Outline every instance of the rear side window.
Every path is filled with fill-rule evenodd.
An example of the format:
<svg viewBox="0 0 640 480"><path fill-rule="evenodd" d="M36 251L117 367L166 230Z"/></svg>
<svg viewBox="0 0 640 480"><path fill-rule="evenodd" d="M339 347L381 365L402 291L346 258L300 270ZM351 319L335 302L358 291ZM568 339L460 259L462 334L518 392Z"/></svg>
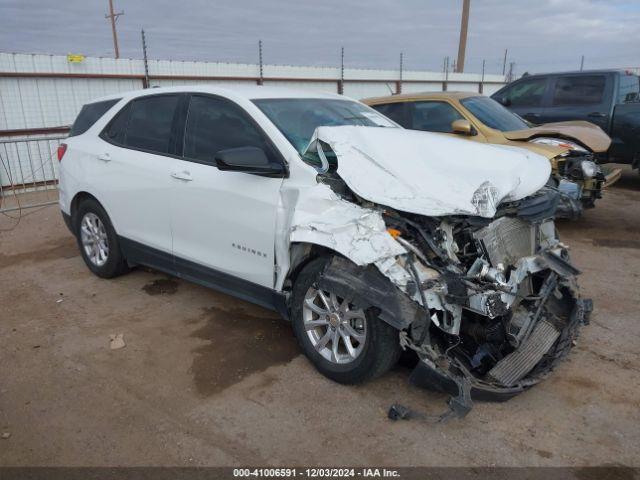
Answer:
<svg viewBox="0 0 640 480"><path fill-rule="evenodd" d="M69 135L70 137L80 135L84 133L114 105L120 101L120 99L113 99L100 102L92 103L84 105L73 124L70 130Z"/></svg>
<svg viewBox="0 0 640 480"><path fill-rule="evenodd" d="M124 145L127 126L131 109L131 103L129 103L121 110L118 113L101 134L103 138L112 143L119 145Z"/></svg>
<svg viewBox="0 0 640 480"><path fill-rule="evenodd" d="M185 129L184 144L184 157L213 163L215 155L218 151L232 148L245 147L256 147L261 148L272 162L279 161L261 131L248 119L246 114L238 107L227 101L212 97L198 96L192 96L189 107Z"/></svg>
<svg viewBox="0 0 640 480"><path fill-rule="evenodd" d="M180 96L176 95L163 95L159 96L143 97L132 102L130 109L124 142L124 146L162 154L170 153L171 134L174 117Z"/></svg>
<svg viewBox="0 0 640 480"><path fill-rule="evenodd" d="M411 124L410 128L423 131L447 133L452 133L452 123L456 120L463 119L463 117L456 109L446 102L432 101L434 102L416 102L411 104Z"/></svg>
<svg viewBox="0 0 640 480"><path fill-rule="evenodd" d="M620 77L619 89L617 103L630 103L639 101L640 91L640 80L638 76L631 74L621 74Z"/></svg>
<svg viewBox="0 0 640 480"><path fill-rule="evenodd" d="M405 119L404 115L405 107L405 103L402 102L394 103L374 105L371 107L405 128L410 128Z"/></svg>
<svg viewBox="0 0 640 480"><path fill-rule="evenodd" d="M605 75L582 75L580 76L575 76L559 77L556 82L553 99L553 106L576 105L582 105L597 104L602 102L605 87L606 79Z"/></svg>

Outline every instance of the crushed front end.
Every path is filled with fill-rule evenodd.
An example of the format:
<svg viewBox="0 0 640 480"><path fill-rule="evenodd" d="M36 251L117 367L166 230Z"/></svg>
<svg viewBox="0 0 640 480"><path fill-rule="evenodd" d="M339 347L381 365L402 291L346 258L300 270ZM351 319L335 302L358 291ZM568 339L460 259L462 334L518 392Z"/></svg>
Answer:
<svg viewBox="0 0 640 480"><path fill-rule="evenodd" d="M575 278L579 271L571 265L567 248L557 237L553 219L560 198L556 189L544 188L535 194L515 202L500 204L495 217L463 216L428 217L391 210L385 210L384 218L390 234L410 252L377 267L418 305L421 312L399 335L403 347L414 350L420 359L412 375L415 384L448 392L452 395L450 406L460 417L469 411L473 399L498 400L510 398L540 381L569 351L581 325L588 322L592 302L580 298Z"/></svg>
<svg viewBox="0 0 640 480"><path fill-rule="evenodd" d="M601 168L595 161L594 154L576 151L570 151L553 159L553 176L560 195L560 199L556 216L560 218L576 218L580 216L584 208L594 208L596 200L602 198L602 190L605 184L605 176Z"/></svg>

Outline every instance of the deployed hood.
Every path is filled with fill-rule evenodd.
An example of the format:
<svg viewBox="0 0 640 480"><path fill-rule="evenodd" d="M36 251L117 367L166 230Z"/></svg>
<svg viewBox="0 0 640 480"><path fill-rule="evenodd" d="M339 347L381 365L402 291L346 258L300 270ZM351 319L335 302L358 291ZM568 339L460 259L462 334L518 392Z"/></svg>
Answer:
<svg viewBox="0 0 640 480"><path fill-rule="evenodd" d="M518 147L486 145L433 133L393 128L350 126L318 127L307 150L316 149L318 139L330 145L337 158L337 173L354 193L366 200L402 211L429 216L453 215L457 214L490 217L495 215L498 204L504 200L517 200L532 194L545 185L551 173L549 161L544 157Z"/></svg>
<svg viewBox="0 0 640 480"><path fill-rule="evenodd" d="M504 132L503 135L510 140L528 140L533 138L542 136L563 138L573 140L585 146L596 153L605 152L609 147L611 143L610 137L598 126L586 121L569 121L565 122L548 123L539 126L521 130Z"/></svg>

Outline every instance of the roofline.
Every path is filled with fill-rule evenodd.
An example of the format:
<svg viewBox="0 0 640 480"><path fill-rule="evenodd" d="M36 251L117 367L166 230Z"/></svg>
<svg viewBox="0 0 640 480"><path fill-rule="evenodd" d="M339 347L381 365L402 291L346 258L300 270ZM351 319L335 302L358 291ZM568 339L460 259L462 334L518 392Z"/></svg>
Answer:
<svg viewBox="0 0 640 480"><path fill-rule="evenodd" d="M539 76L555 75L574 74L604 73L616 73L629 74L637 75L628 69L601 69L579 70L574 70L550 72L532 73L519 78L527 78Z"/></svg>
<svg viewBox="0 0 640 480"><path fill-rule="evenodd" d="M360 101L364 103L370 102L374 103L393 100L393 103L399 103L406 100L437 97L443 98L447 98L461 99L478 96L487 96L479 92L463 91L426 91L424 92L416 92L401 94L396 94L384 96L372 97L361 99Z"/></svg>
<svg viewBox="0 0 640 480"><path fill-rule="evenodd" d="M338 99L348 101L356 101L347 96L329 92L317 92L287 87L273 86L253 86L245 85L234 87L219 86L215 85L200 84L198 85L185 85L165 87L153 87L145 89L138 89L111 94L91 99L88 103L93 103L115 99L124 99L129 100L140 97L168 93L202 93L236 98L240 97L250 101L259 99L292 98ZM277 95L281 92L282 96Z"/></svg>

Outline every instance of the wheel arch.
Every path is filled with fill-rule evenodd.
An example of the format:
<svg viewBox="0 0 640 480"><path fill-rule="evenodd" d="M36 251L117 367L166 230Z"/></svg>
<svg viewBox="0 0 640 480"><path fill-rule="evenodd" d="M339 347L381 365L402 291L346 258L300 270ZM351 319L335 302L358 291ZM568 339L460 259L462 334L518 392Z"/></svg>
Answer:
<svg viewBox="0 0 640 480"><path fill-rule="evenodd" d="M284 280L283 289L290 291L300 273L312 260L325 256L328 262L329 257L333 255L338 256L343 256L338 252L318 243L306 242L291 242L289 250L289 268Z"/></svg>
<svg viewBox="0 0 640 480"><path fill-rule="evenodd" d="M93 195L86 191L81 191L76 193L70 203L70 211L71 225L75 233L77 225L76 226L77 215L78 209L81 203L89 199L94 201L108 214L107 210L101 202ZM113 223L110 214L108 219Z"/></svg>

